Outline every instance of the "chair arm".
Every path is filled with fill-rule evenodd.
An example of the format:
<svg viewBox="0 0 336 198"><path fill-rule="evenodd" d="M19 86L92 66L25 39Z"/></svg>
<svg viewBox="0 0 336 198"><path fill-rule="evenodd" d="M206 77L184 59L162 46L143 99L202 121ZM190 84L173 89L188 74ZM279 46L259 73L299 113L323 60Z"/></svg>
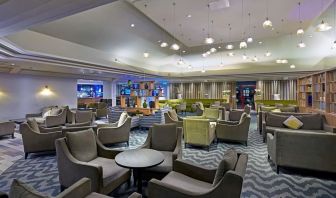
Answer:
<svg viewBox="0 0 336 198"><path fill-rule="evenodd" d="M98 138L97 136L96 139L98 152L98 156L111 159L114 159L116 155L122 152L124 151L120 149L111 149L106 147L102 144Z"/></svg>
<svg viewBox="0 0 336 198"><path fill-rule="evenodd" d="M93 129L93 126L83 126L81 127L68 127L62 128L62 131L64 134L68 132L74 132L81 131L89 129Z"/></svg>
<svg viewBox="0 0 336 198"><path fill-rule="evenodd" d="M182 159L182 148L181 144L182 132L183 129L179 127L177 129L177 140L175 149L174 149L172 157L173 157L173 163L174 165L174 161L177 159Z"/></svg>
<svg viewBox="0 0 336 198"><path fill-rule="evenodd" d="M42 112L40 113L36 113L28 114L27 113L25 117L27 118L38 117L42 117Z"/></svg>
<svg viewBox="0 0 336 198"><path fill-rule="evenodd" d="M219 120L216 122L220 124L231 125L235 125L239 124L239 121L229 121L223 120Z"/></svg>
<svg viewBox="0 0 336 198"><path fill-rule="evenodd" d="M61 132L62 131L62 127L52 127L48 128L43 126L39 126L39 129L41 133L57 132Z"/></svg>
<svg viewBox="0 0 336 198"><path fill-rule="evenodd" d="M146 140L143 145L142 145L138 148L141 149L145 148L150 149L151 147L151 143L152 131L152 127L150 127L148 132L148 136L147 136Z"/></svg>
<svg viewBox="0 0 336 198"><path fill-rule="evenodd" d="M180 188L160 181L156 179L152 179L149 181L148 188L148 197L165 197L184 198L196 196L198 196L201 194L198 194L192 191L189 191L185 189L182 187ZM166 195L164 196L161 195Z"/></svg>
<svg viewBox="0 0 336 198"><path fill-rule="evenodd" d="M6 193L2 192L0 192L0 198L8 198L8 195Z"/></svg>
<svg viewBox="0 0 336 198"><path fill-rule="evenodd" d="M142 195L138 193L135 192L131 194L128 198L142 198Z"/></svg>
<svg viewBox="0 0 336 198"><path fill-rule="evenodd" d="M336 133L336 128L324 122L323 123L323 130L334 133Z"/></svg>
<svg viewBox="0 0 336 198"><path fill-rule="evenodd" d="M82 123L70 123L72 124L66 123L65 126L68 127L78 127L91 126L91 122L84 122Z"/></svg>
<svg viewBox="0 0 336 198"><path fill-rule="evenodd" d="M86 178L83 178L81 179L62 192L58 195L57 194L56 198L67 198L80 197L80 198L88 196L91 192L91 183L90 179Z"/></svg>
<svg viewBox="0 0 336 198"><path fill-rule="evenodd" d="M179 116L177 117L178 119L178 121L182 121L183 123L183 118Z"/></svg>
<svg viewBox="0 0 336 198"><path fill-rule="evenodd" d="M267 145L268 155L269 155L275 164L276 161L276 149L275 138L272 134L268 133L267 136Z"/></svg>
<svg viewBox="0 0 336 198"><path fill-rule="evenodd" d="M201 166L185 160L180 159L176 159L173 168L174 172L175 171L183 174L198 180L201 180L205 182L212 183L214 179L217 169L212 169L204 167Z"/></svg>

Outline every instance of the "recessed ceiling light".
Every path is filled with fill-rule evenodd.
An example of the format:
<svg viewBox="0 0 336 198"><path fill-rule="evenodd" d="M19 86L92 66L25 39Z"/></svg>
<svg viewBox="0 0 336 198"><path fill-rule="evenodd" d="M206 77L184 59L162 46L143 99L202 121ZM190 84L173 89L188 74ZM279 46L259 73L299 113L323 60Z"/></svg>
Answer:
<svg viewBox="0 0 336 198"><path fill-rule="evenodd" d="M211 44L214 43L214 39L210 37L205 38L205 41L203 41L207 44Z"/></svg>
<svg viewBox="0 0 336 198"><path fill-rule="evenodd" d="M191 14L187 14L186 16L187 18L191 18L193 16Z"/></svg>
<svg viewBox="0 0 336 198"><path fill-rule="evenodd" d="M203 53L202 55L204 58L208 56L208 54L207 53Z"/></svg>
<svg viewBox="0 0 336 198"><path fill-rule="evenodd" d="M232 57L233 55L234 57L234 53L233 52L229 52L227 55Z"/></svg>
<svg viewBox="0 0 336 198"><path fill-rule="evenodd" d="M164 42L163 42L159 45L163 48L164 48L168 46L168 43Z"/></svg>
<svg viewBox="0 0 336 198"><path fill-rule="evenodd" d="M184 50L181 52L186 53L186 51Z"/></svg>
<svg viewBox="0 0 336 198"><path fill-rule="evenodd" d="M229 44L226 46L227 47L225 48L230 50L234 48L235 47L231 44Z"/></svg>
<svg viewBox="0 0 336 198"><path fill-rule="evenodd" d="M144 58L148 58L149 57L149 53L145 52L146 53L143 53Z"/></svg>
<svg viewBox="0 0 336 198"><path fill-rule="evenodd" d="M212 53L209 51L207 51L206 54L210 55Z"/></svg>
<svg viewBox="0 0 336 198"><path fill-rule="evenodd" d="M263 42L261 41L257 42L261 45Z"/></svg>
<svg viewBox="0 0 336 198"><path fill-rule="evenodd" d="M267 51L265 54L266 57L268 57L272 55L271 52Z"/></svg>
<svg viewBox="0 0 336 198"><path fill-rule="evenodd" d="M176 51L180 49L180 46L177 44L175 43L171 45L171 49L172 49Z"/></svg>
<svg viewBox="0 0 336 198"><path fill-rule="evenodd" d="M135 27L135 24L132 23L130 26L133 27Z"/></svg>
<svg viewBox="0 0 336 198"><path fill-rule="evenodd" d="M281 64L287 64L288 62L288 60L286 59L278 59L277 58L276 63Z"/></svg>
<svg viewBox="0 0 336 198"><path fill-rule="evenodd" d="M296 67L293 63L291 66L290 64L290 68L293 69Z"/></svg>
<svg viewBox="0 0 336 198"><path fill-rule="evenodd" d="M205 73L206 72L205 69L201 69L203 70L200 72Z"/></svg>
<svg viewBox="0 0 336 198"><path fill-rule="evenodd" d="M213 53L217 51L216 48L211 48L210 51L211 52Z"/></svg>
<svg viewBox="0 0 336 198"><path fill-rule="evenodd" d="M11 66L14 66L15 64L16 63L11 63Z"/></svg>
<svg viewBox="0 0 336 198"><path fill-rule="evenodd" d="M221 49L221 46L218 46L218 49Z"/></svg>
<svg viewBox="0 0 336 198"><path fill-rule="evenodd" d="M163 41L159 40L156 42L160 43Z"/></svg>

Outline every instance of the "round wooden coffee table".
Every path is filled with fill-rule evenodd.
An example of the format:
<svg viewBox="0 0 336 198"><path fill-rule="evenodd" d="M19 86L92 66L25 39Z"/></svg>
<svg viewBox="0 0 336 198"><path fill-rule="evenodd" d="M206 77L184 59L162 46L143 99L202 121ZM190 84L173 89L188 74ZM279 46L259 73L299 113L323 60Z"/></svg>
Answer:
<svg viewBox="0 0 336 198"><path fill-rule="evenodd" d="M160 152L155 150L149 149L137 149L133 150L129 150L118 154L115 158L115 160L116 164L120 166L125 168L129 168L137 172L137 191L138 193L142 193L142 176L141 174L143 169L150 168L156 166L160 164L164 161L164 155Z"/></svg>

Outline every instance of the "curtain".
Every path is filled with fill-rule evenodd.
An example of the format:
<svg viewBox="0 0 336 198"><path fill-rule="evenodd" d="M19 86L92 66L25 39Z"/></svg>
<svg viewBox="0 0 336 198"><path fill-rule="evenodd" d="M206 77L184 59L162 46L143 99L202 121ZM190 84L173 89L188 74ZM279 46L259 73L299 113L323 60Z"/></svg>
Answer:
<svg viewBox="0 0 336 198"><path fill-rule="evenodd" d="M297 80L269 80L265 81L257 81L257 89L260 89L262 93L262 99L265 100L272 100L275 93L276 94L280 94L280 99L283 100L296 100L297 98Z"/></svg>

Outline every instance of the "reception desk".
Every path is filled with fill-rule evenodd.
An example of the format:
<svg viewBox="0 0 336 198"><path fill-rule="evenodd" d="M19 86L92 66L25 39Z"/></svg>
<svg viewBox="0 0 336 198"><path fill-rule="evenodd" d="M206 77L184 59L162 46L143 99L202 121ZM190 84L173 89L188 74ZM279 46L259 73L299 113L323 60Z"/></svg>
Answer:
<svg viewBox="0 0 336 198"><path fill-rule="evenodd" d="M154 110L157 110L153 108L136 108L128 107L124 109L129 113L135 113L133 114L138 113L142 113L144 115L152 115Z"/></svg>

